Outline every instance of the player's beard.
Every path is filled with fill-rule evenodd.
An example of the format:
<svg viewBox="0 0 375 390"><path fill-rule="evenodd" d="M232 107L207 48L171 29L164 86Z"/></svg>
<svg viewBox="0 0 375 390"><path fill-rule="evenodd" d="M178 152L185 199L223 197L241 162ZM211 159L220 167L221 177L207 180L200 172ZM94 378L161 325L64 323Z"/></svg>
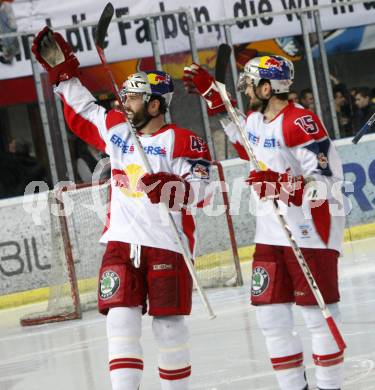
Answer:
<svg viewBox="0 0 375 390"><path fill-rule="evenodd" d="M260 111L263 106L263 101L262 101L256 97L252 98L249 98L248 110L253 111Z"/></svg>
<svg viewBox="0 0 375 390"><path fill-rule="evenodd" d="M135 128L139 131L144 127L146 126L148 122L152 119L152 116L148 113L147 106L143 105L141 109L139 111L135 112L131 110L128 110L128 113L130 113L133 115L130 115L129 119L132 123Z"/></svg>
<svg viewBox="0 0 375 390"><path fill-rule="evenodd" d="M259 111L262 113L264 113L266 109L270 99L273 96L267 97L258 94L255 87L254 88L254 95L251 99L250 97L249 108L255 111Z"/></svg>

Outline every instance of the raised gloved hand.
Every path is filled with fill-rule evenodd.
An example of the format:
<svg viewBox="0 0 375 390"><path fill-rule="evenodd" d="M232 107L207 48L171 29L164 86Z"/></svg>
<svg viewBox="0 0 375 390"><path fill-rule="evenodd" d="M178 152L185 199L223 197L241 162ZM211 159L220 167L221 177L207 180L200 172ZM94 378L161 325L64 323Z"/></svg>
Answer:
<svg viewBox="0 0 375 390"><path fill-rule="evenodd" d="M203 97L207 105L209 115L214 115L226 111L224 104L215 84L215 79L203 68L199 64L194 63L189 67L185 67L184 72L183 79L185 88L188 93L197 93ZM231 98L231 102L233 106L237 106L237 102Z"/></svg>
<svg viewBox="0 0 375 390"><path fill-rule="evenodd" d="M189 196L191 185L181 177L177 175L165 172L158 172L160 173L149 174L145 174L141 179L140 189L145 192L152 203L157 204L161 202L165 203L170 209L176 211L189 204Z"/></svg>
<svg viewBox="0 0 375 390"><path fill-rule="evenodd" d="M74 54L71 47L62 36L61 34L52 31L49 27L43 28L33 40L33 44L31 49L36 59L48 73L50 84L56 84L62 81L67 80L75 76L78 76L79 61Z"/></svg>
<svg viewBox="0 0 375 390"><path fill-rule="evenodd" d="M247 180L248 185L252 185L254 189L257 193L260 199L266 198L271 199L279 199L289 206L293 204L301 207L303 199L303 194L305 183L303 176L292 176L288 173L279 173L271 170L263 171L256 171L251 171Z"/></svg>

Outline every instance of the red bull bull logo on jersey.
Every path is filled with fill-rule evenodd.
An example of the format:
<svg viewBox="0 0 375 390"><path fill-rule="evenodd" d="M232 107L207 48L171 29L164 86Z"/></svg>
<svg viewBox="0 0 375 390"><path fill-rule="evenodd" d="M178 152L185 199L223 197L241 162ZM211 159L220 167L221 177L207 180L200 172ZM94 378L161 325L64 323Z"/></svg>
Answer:
<svg viewBox="0 0 375 390"><path fill-rule="evenodd" d="M144 169L140 166L136 164L130 164L121 169L112 169L112 179L115 186L119 188L122 193L127 197L138 198L144 196L144 192L140 188L140 179L145 173Z"/></svg>

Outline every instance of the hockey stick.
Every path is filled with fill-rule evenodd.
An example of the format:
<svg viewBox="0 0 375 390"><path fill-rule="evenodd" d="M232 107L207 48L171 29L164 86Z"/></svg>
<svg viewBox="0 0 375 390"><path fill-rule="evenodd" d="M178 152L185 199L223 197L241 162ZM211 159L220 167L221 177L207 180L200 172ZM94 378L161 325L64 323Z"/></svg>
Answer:
<svg viewBox="0 0 375 390"><path fill-rule="evenodd" d="M345 349L346 345L340 332L325 302L307 263L284 217L281 212L277 199L273 199L272 201L275 212L283 229L285 232L291 247L313 294L320 308L335 341L340 351ZM225 73L231 51L231 48L226 43L219 46L217 63L218 67L215 72L216 85L230 117L235 124L240 135L245 149L251 162L254 166L256 170L260 170L260 166L247 137L244 129L241 124L237 113L230 101L225 85Z"/></svg>
<svg viewBox="0 0 375 390"><path fill-rule="evenodd" d="M362 137L364 135L371 129L375 122L375 112L370 118L361 128L352 140L352 143L357 144Z"/></svg>
<svg viewBox="0 0 375 390"><path fill-rule="evenodd" d="M111 80L114 95L120 104L120 109L130 125L131 138L137 149L144 165L148 173L154 173L140 141L133 123L127 117L124 105L119 95L119 91L111 70L108 65L104 51L104 40L107 33L107 30L114 13L113 5L109 1L104 9L99 20L96 32L95 43L101 61ZM204 305L208 312L210 320L216 317L204 291L202 288L189 254L179 234L177 226L173 218L171 213L166 205L163 202L161 205L164 209L168 217L169 222L176 239L179 244L184 260Z"/></svg>

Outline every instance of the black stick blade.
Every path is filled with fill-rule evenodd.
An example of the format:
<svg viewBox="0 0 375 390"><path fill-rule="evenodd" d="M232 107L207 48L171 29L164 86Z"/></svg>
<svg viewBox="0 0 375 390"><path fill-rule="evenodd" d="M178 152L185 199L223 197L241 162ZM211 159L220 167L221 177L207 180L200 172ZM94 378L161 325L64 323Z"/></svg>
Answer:
<svg viewBox="0 0 375 390"><path fill-rule="evenodd" d="M101 48L104 49L104 41L107 33L108 27L114 14L114 9L113 4L109 2L105 7L100 17L97 27L95 37L95 44Z"/></svg>
<svg viewBox="0 0 375 390"><path fill-rule="evenodd" d="M216 64L215 69L215 79L219 82L225 84L225 76L228 63L230 59L231 51L231 47L227 44L224 43L219 46L217 54Z"/></svg>

